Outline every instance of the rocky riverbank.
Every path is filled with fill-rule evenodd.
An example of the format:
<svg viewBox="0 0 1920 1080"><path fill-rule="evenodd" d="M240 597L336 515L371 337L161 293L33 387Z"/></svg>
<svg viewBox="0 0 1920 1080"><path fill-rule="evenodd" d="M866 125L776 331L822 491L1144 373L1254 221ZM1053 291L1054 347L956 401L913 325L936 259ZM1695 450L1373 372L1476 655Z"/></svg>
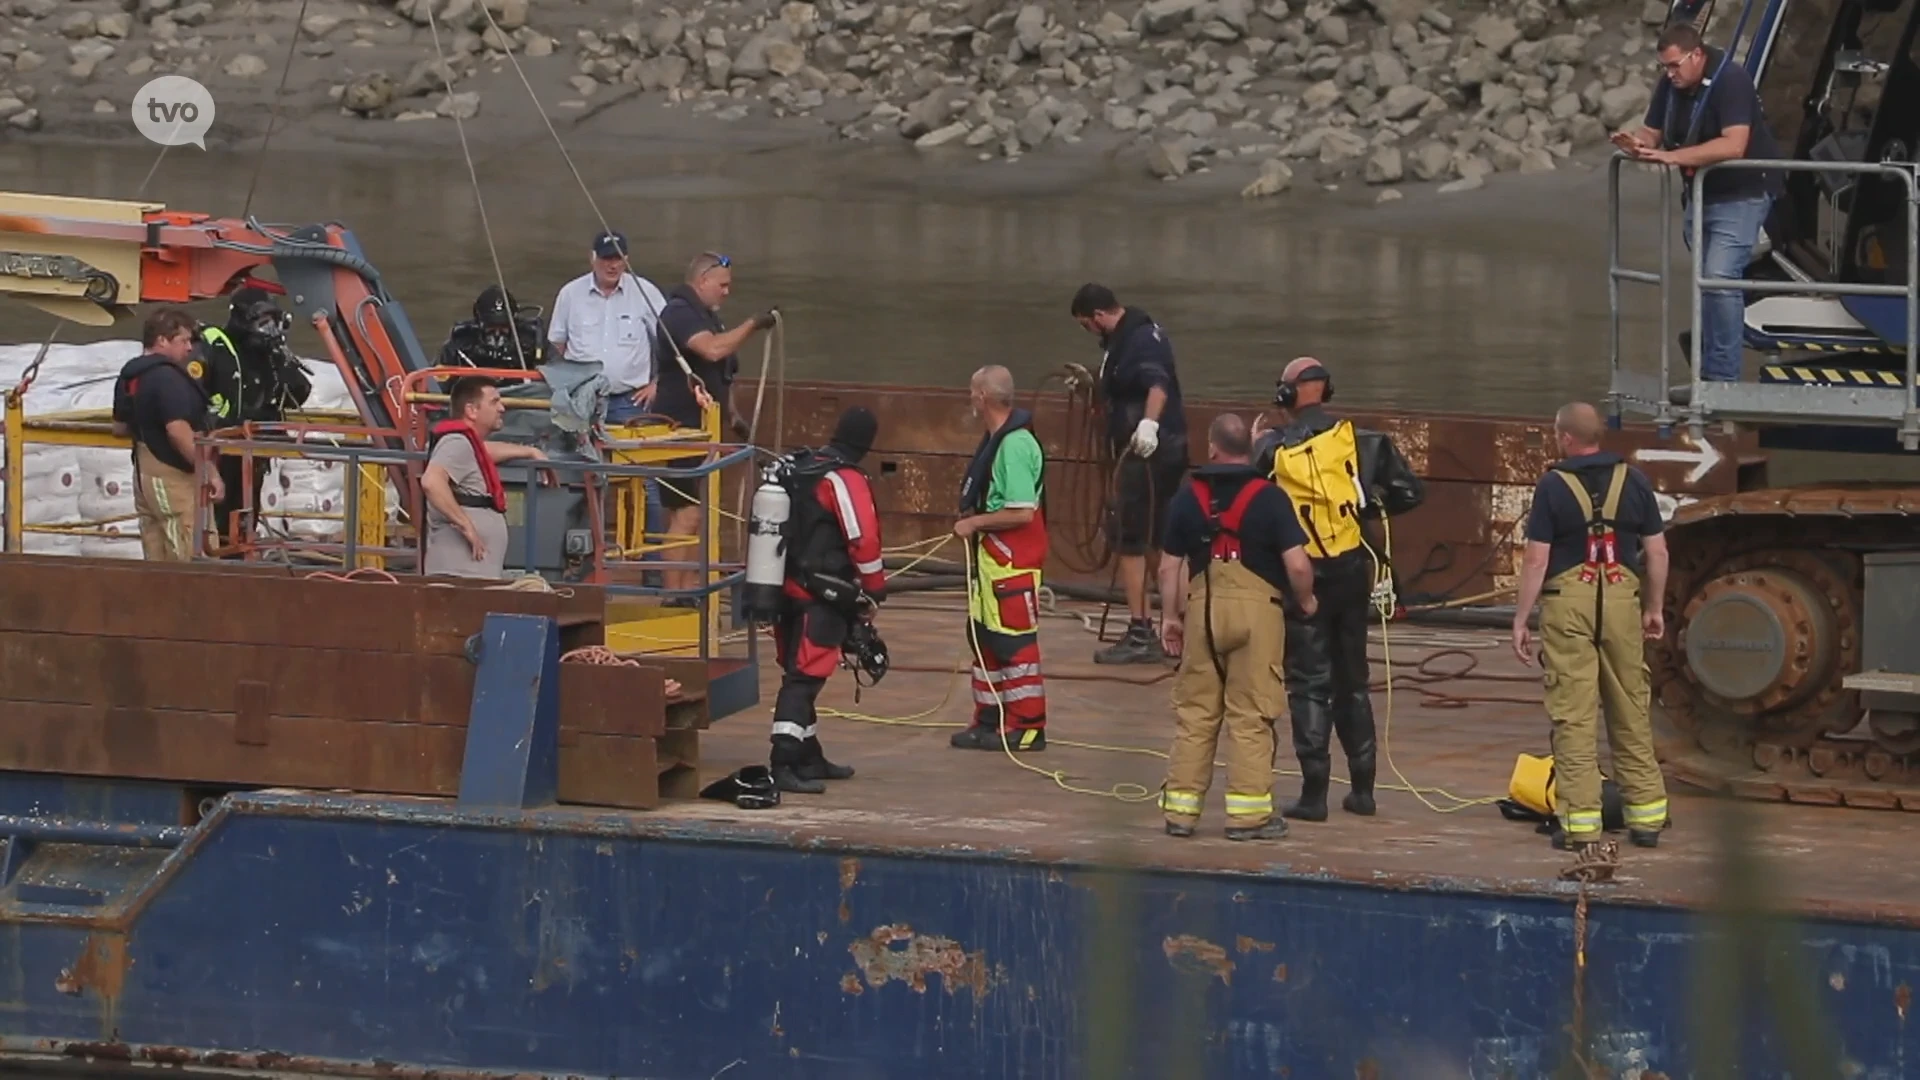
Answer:
<svg viewBox="0 0 1920 1080"><path fill-rule="evenodd" d="M1499 5L1380 0L1152 0L1142 4L1050 3L715 0L667 6L618 0L399 0L396 6L328 0L78 0L0 0L0 138L137 139L127 112L134 90L156 74L183 73L206 83L221 108L210 146L256 135L278 107L277 130L321 125L369 147L414 140L458 115L473 130L515 124L513 138L543 134L537 113L508 102L527 95L507 57L517 59L550 116L578 131L609 111L665 108L687 122L894 147L935 167L1079 152L1105 154L1121 172L1171 181L1237 164L1249 198L1358 181L1388 190L1419 181L1464 190L1497 173L1545 174L1586 152L1604 153L1607 134L1643 111L1654 70L1650 40L1664 10L1657 0L1505 0Z"/></svg>

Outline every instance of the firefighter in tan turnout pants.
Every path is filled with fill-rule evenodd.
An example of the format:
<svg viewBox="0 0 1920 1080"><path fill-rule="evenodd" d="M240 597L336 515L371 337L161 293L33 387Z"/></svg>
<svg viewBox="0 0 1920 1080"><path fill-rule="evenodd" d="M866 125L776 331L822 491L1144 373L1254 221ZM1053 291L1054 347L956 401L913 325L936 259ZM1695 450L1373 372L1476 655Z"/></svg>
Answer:
<svg viewBox="0 0 1920 1080"><path fill-rule="evenodd" d="M1555 415L1556 438L1564 456L1537 483L1527 524L1527 544L1512 631L1513 649L1523 663L1533 663L1533 643L1527 620L1536 599L1543 599L1539 638L1544 650L1545 705L1552 722L1552 811L1560 820L1553 846L1578 852L1602 838L1602 775L1598 764L1599 712L1603 710L1614 773L1624 803L1624 820L1634 844L1652 848L1668 822L1667 794L1654 749L1649 712L1649 679L1644 643L1665 633L1661 605L1667 569L1667 551L1659 508L1647 477L1616 454L1599 450L1603 421L1592 405L1575 402Z"/></svg>
<svg viewBox="0 0 1920 1080"><path fill-rule="evenodd" d="M1317 610L1305 537L1287 495L1250 465L1250 434L1243 418L1225 413L1209 429L1209 465L1198 468L1169 504L1163 537L1159 584L1163 607L1162 644L1181 658L1173 694L1177 725L1160 802L1169 835L1193 836L1203 807L1223 726L1226 732L1226 835L1233 840L1271 839L1286 835L1287 823L1273 811L1274 723L1285 711L1285 688L1280 674L1285 636L1284 597L1290 592L1307 617Z"/></svg>

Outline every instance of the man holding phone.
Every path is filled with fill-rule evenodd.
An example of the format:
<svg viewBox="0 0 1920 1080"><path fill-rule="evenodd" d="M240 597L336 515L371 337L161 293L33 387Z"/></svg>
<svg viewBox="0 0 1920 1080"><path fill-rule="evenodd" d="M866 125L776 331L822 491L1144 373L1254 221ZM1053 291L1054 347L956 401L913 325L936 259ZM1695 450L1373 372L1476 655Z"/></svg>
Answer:
<svg viewBox="0 0 1920 1080"><path fill-rule="evenodd" d="M1721 50L1708 48L1693 25L1677 24L1664 28L1657 41L1657 56L1662 73L1639 131L1614 133L1612 142L1635 159L1679 168L1689 182L1683 193L1685 242L1692 245L1694 212L1702 213L1702 274L1708 278L1743 278L1771 207L1781 188L1781 178L1771 171L1743 168L1710 172L1703 184L1704 207L1693 207L1691 180L1697 169L1724 161L1777 159L1780 155L1756 90L1744 65L1728 60ZM1741 291L1708 290L1702 296L1701 378L1736 382L1741 376L1745 301Z"/></svg>

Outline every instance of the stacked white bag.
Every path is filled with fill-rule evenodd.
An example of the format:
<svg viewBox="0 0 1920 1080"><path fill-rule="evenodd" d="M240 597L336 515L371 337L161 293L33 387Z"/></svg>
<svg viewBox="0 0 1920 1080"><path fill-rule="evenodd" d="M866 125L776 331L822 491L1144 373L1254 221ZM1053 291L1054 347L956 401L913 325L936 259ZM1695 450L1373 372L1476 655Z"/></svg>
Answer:
<svg viewBox="0 0 1920 1080"><path fill-rule="evenodd" d="M127 450L29 444L25 452L25 520L27 525L70 525L73 532L26 534L27 552L140 559L131 456ZM141 352L137 341L114 341L83 345L55 345L50 348L24 401L28 417L83 410L105 412L111 408L114 381L125 363ZM340 463L259 457L253 467L269 469L262 493L261 516L270 531L284 531L303 538L339 538L343 522L285 517L289 514L343 513L342 478L349 471ZM321 410L352 410L352 400L336 368L329 361L304 361L314 385L306 407ZM0 345L0 392L13 387L39 351L39 345ZM388 482L384 510L390 522L397 516L398 494ZM0 478L0 498L4 497L6 480Z"/></svg>

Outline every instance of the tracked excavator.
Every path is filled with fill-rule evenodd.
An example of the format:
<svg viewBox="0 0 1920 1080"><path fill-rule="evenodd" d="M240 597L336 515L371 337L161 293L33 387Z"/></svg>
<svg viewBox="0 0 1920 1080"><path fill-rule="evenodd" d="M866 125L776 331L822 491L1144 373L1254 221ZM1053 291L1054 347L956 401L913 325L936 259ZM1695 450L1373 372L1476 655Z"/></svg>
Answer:
<svg viewBox="0 0 1920 1080"><path fill-rule="evenodd" d="M1623 267L1620 255L1622 157L1611 162L1612 414L1648 417L1677 444L1667 455L1695 455L1699 472L1722 466L1700 438L1708 429L1755 431L1763 449L1845 451L1856 481L1805 487L1753 487L1679 506L1669 524L1670 572L1665 599L1667 635L1649 649L1655 715L1667 770L1681 782L1751 798L1920 811L1920 520L1920 486L1869 479L1888 472L1887 459L1920 452L1915 363L1920 304L1913 268L1920 260L1914 149L1920 145L1920 0L1755 0L1714 20L1710 0L1678 0L1668 19L1690 22L1752 76L1784 155L1777 167L1786 185L1740 284L1746 295L1745 345L1762 356L1757 381L1711 382L1699 378L1700 291L1722 283L1703 277L1697 253L1689 259L1692 332L1675 335L1667 285L1677 184L1698 185L1705 174L1662 173L1662 265L1653 272ZM1619 319L1627 284L1658 285L1663 309L1657 372L1623 362Z"/></svg>

